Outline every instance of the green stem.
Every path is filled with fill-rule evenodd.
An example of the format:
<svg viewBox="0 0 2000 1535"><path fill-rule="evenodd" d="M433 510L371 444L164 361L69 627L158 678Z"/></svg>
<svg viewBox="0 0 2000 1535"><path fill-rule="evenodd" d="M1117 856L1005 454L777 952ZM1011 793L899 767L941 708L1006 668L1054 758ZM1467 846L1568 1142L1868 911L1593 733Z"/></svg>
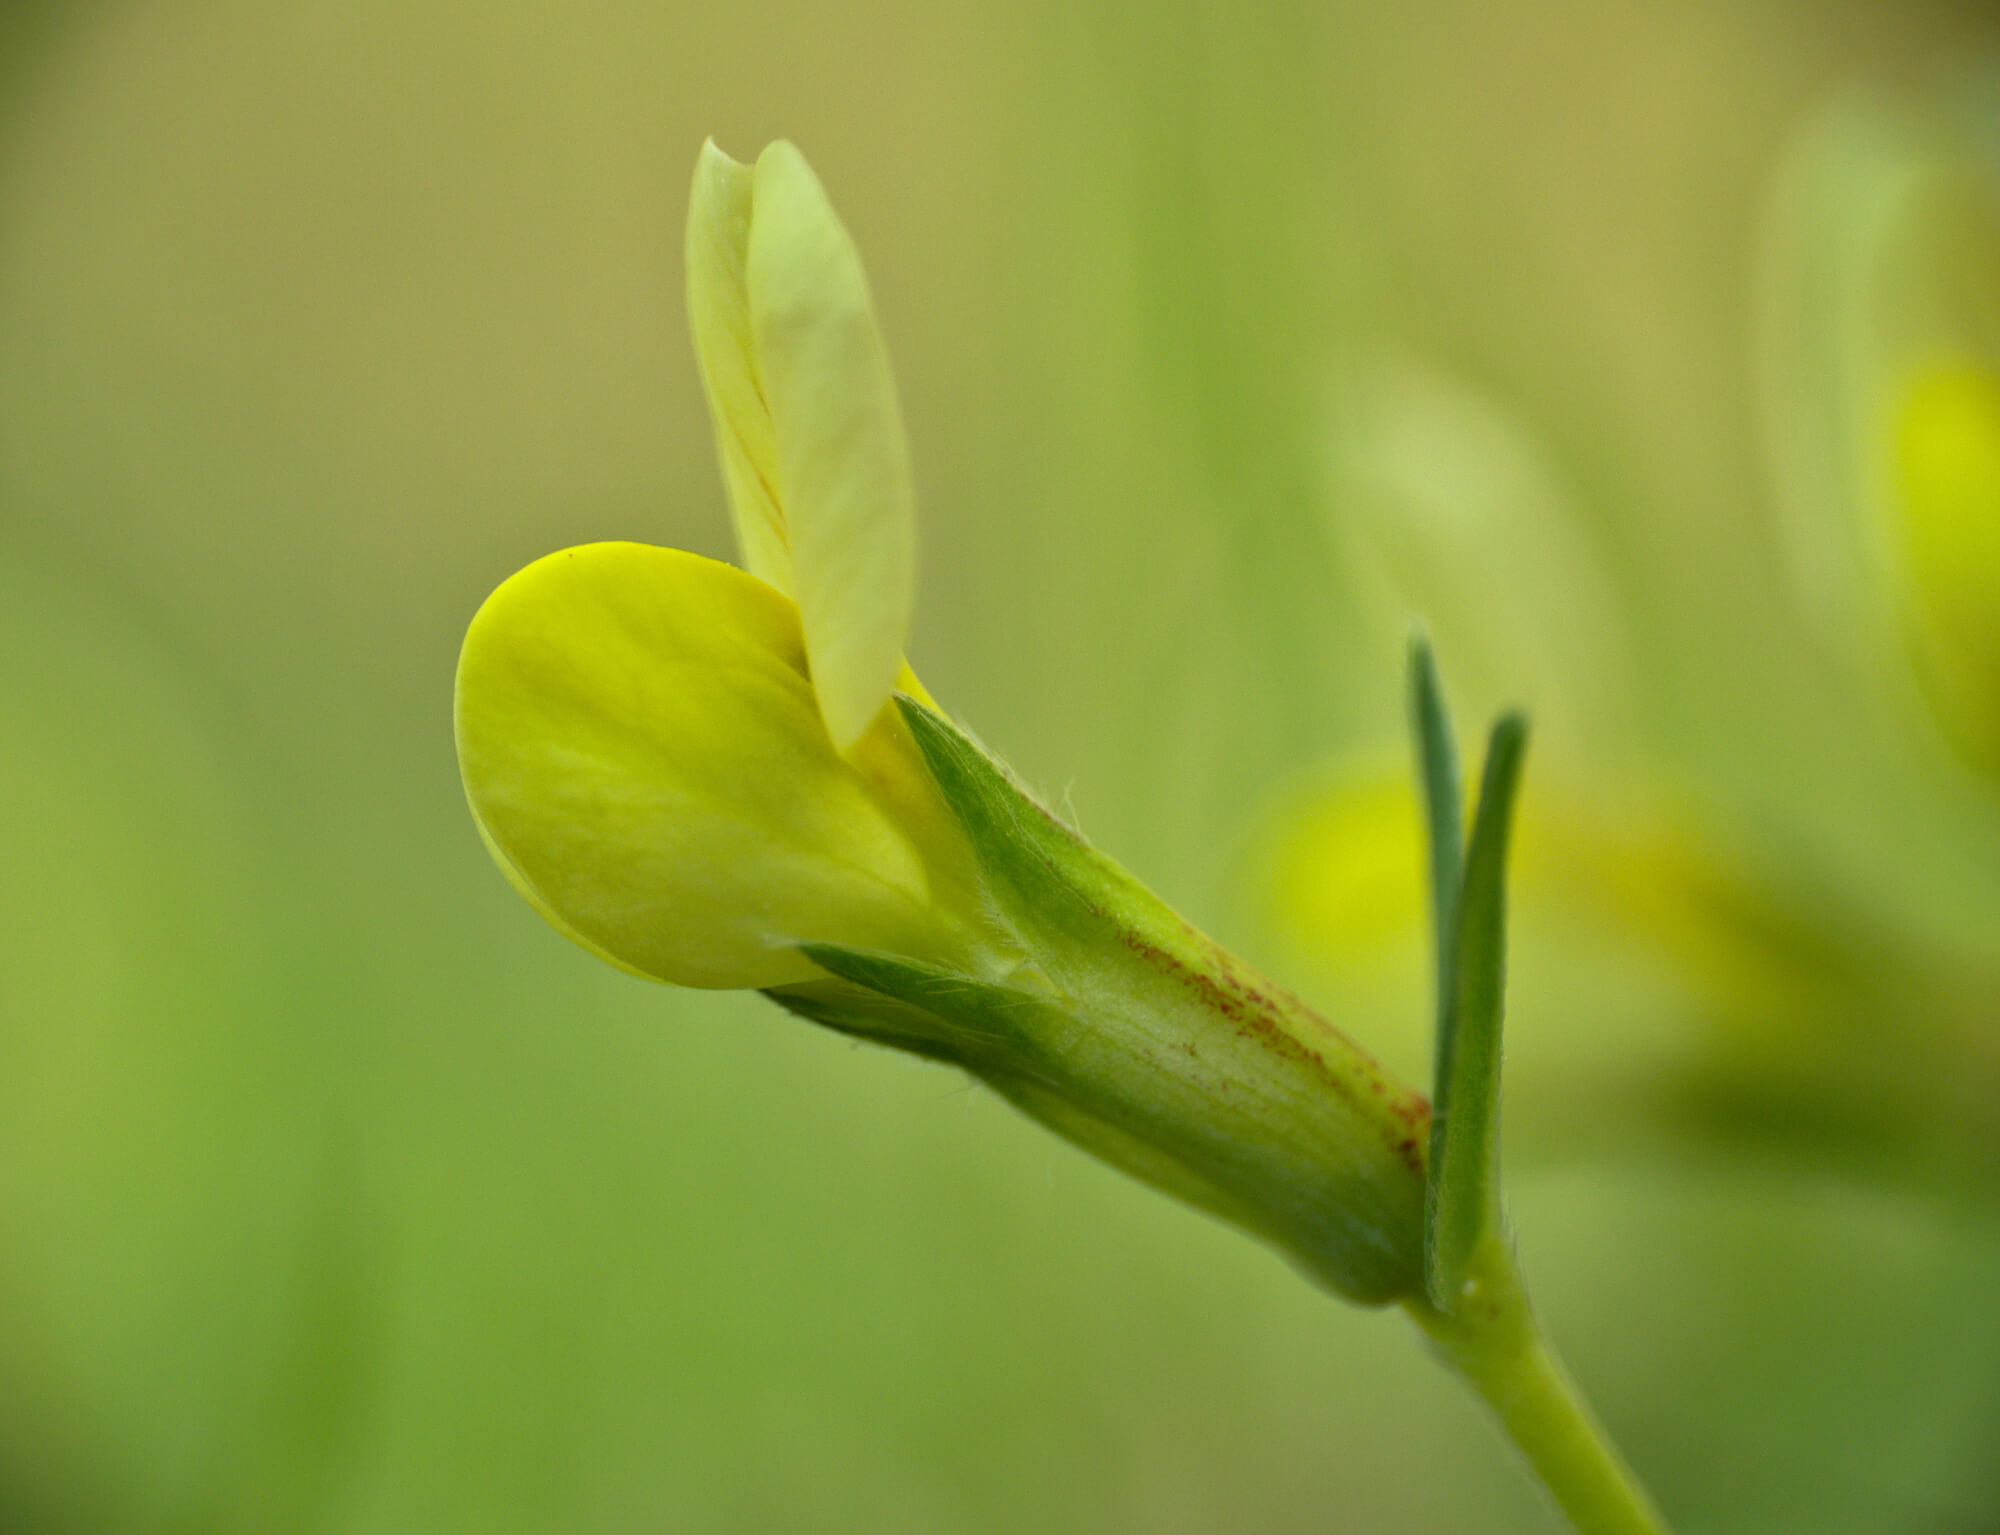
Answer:
<svg viewBox="0 0 2000 1535"><path fill-rule="evenodd" d="M1451 1310L1442 1310L1420 1295L1404 1303L1439 1357L1484 1400L1548 1493L1580 1535L1666 1535L1667 1525L1592 1414L1540 1332L1504 1234L1489 1237L1475 1257L1469 1274Z"/></svg>

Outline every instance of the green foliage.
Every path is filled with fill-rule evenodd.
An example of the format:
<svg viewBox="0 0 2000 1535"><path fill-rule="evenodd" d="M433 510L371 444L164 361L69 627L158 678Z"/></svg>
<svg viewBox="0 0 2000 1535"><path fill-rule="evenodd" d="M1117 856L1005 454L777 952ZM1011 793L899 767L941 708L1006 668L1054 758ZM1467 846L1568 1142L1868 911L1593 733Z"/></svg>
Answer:
<svg viewBox="0 0 2000 1535"><path fill-rule="evenodd" d="M1498 1168L1501 1046L1506 964L1506 888L1508 847L1528 732L1524 716L1509 713L1491 731L1469 846L1461 856L1459 779L1455 741L1432 649L1420 634L1410 646L1411 715L1427 826L1436 960L1434 1090L1425 1205L1425 1282L1431 1304L1452 1311L1479 1247L1502 1228Z"/></svg>
<svg viewBox="0 0 2000 1535"><path fill-rule="evenodd" d="M1442 1001L1426 1211L1426 1280L1432 1302L1449 1308L1465 1278L1474 1251L1501 1223L1498 1178L1501 1048L1506 963L1505 894L1507 848L1527 732L1524 718L1509 714L1496 724L1491 736L1478 806L1464 869L1451 904L1452 924L1439 932L1440 946L1452 950L1449 1001Z"/></svg>

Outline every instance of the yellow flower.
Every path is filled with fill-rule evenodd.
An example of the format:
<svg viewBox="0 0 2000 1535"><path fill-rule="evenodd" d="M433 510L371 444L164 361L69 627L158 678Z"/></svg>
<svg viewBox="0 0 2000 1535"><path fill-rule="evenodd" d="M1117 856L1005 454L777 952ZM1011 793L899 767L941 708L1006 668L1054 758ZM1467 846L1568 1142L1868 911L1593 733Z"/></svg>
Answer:
<svg viewBox="0 0 2000 1535"><path fill-rule="evenodd" d="M978 922L964 845L888 698L896 685L923 696L901 661L913 587L913 499L900 414L858 258L809 167L789 143L772 144L751 168L708 144L699 160L690 207L688 269L691 319L748 573L689 554L633 544L599 544L551 555L510 578L484 605L468 631L457 676L457 738L469 801L489 848L515 886L558 930L622 968L667 981L703 987L771 987L818 976L798 945L823 942L966 962Z"/></svg>
<svg viewBox="0 0 2000 1535"><path fill-rule="evenodd" d="M1270 1240L1335 1291L1378 1304L1421 1287L1423 1161L1429 1109L1321 1019L1219 950L1029 797L996 762L934 710L902 659L911 603L913 544L909 462L886 360L855 251L802 158L781 142L747 168L706 147L695 178L687 249L691 319L747 570L641 544L592 544L545 557L502 584L470 624L457 674L456 733L468 800L493 857L528 902L568 938L633 973L692 986L757 988L812 1021L964 1067L1034 1117L1108 1160Z"/></svg>

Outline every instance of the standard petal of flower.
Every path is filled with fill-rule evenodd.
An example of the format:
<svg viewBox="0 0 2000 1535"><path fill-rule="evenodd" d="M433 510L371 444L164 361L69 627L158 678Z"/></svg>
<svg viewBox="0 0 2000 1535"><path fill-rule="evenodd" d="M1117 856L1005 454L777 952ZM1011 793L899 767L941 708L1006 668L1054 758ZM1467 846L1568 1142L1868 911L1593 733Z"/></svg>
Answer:
<svg viewBox="0 0 2000 1535"><path fill-rule="evenodd" d="M687 228L686 261L690 325L717 438L719 455L745 568L785 592L792 591L792 567L778 485L777 457L770 412L759 380L744 268L752 216L753 168L729 158L710 140L704 144L694 177Z"/></svg>
<svg viewBox="0 0 2000 1535"><path fill-rule="evenodd" d="M907 448L890 368L858 256L811 169L793 145L781 141L764 150L756 165L745 273L757 371L774 428L779 486L807 655L829 732L843 751L859 737L887 700L901 669L914 592L914 504Z"/></svg>
<svg viewBox="0 0 2000 1535"><path fill-rule="evenodd" d="M923 955L949 951L962 931L934 905L930 872L901 826L886 789L833 751L809 680L795 607L777 591L733 567L670 549L602 543L549 555L502 584L473 619L460 660L456 714L461 767L472 809L503 870L546 919L591 950L641 974L696 987L773 987L818 975L791 947L808 940Z"/></svg>

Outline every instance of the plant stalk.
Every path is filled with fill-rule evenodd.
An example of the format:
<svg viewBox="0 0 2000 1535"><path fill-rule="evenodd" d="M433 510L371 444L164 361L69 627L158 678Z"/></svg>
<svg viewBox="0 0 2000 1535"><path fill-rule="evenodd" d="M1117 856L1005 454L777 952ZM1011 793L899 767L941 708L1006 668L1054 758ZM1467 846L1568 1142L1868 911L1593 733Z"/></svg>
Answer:
<svg viewBox="0 0 2000 1535"><path fill-rule="evenodd" d="M1411 1297L1404 1304L1440 1359L1481 1397L1553 1501L1580 1535L1668 1535L1667 1524L1595 1418L1546 1341L1531 1308L1504 1231L1489 1237L1476 1255L1469 1276L1448 1311L1435 1306L1425 1296Z"/></svg>

